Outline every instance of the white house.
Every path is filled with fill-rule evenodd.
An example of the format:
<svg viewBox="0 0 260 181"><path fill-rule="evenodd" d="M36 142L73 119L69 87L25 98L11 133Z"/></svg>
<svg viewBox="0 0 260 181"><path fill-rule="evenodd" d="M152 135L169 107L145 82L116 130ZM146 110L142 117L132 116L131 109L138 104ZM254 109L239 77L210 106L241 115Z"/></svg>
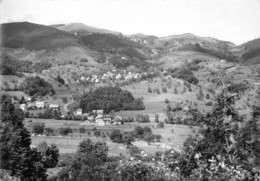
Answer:
<svg viewBox="0 0 260 181"><path fill-rule="evenodd" d="M103 116L102 115L98 115L95 119L95 125L98 126L105 126L105 121L103 120Z"/></svg>
<svg viewBox="0 0 260 181"><path fill-rule="evenodd" d="M113 124L117 125L121 125L122 121L122 117L118 115L113 119Z"/></svg>
<svg viewBox="0 0 260 181"><path fill-rule="evenodd" d="M97 115L103 115L103 110L98 110L96 111Z"/></svg>
<svg viewBox="0 0 260 181"><path fill-rule="evenodd" d="M50 109L57 110L61 107L60 106L56 104L50 104L49 107Z"/></svg>
<svg viewBox="0 0 260 181"><path fill-rule="evenodd" d="M45 102L43 101L35 101L35 104L36 108L41 109L43 109L45 106Z"/></svg>
<svg viewBox="0 0 260 181"><path fill-rule="evenodd" d="M22 111L26 111L27 109L27 105L25 104L20 104L19 107Z"/></svg>
<svg viewBox="0 0 260 181"><path fill-rule="evenodd" d="M78 108L77 110L76 108L76 112L75 110L74 115L78 116L82 116L83 113L82 108Z"/></svg>

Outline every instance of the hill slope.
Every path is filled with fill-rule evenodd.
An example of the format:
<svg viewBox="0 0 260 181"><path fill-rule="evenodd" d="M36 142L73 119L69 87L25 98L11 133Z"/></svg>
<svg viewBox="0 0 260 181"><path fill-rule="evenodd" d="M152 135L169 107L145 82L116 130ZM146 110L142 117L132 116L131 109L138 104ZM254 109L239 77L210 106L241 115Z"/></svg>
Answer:
<svg viewBox="0 0 260 181"><path fill-rule="evenodd" d="M64 31L79 35L86 35L94 33L109 34L114 34L118 35L121 33L105 29L98 28L86 25L82 23L71 23L69 24L53 25L57 28Z"/></svg>
<svg viewBox="0 0 260 181"><path fill-rule="evenodd" d="M249 64L259 64L260 62L260 38L258 38L240 45L240 49L241 51L239 52L241 60L242 63Z"/></svg>
<svg viewBox="0 0 260 181"><path fill-rule="evenodd" d="M55 28L37 24L26 22L19 22L15 23L6 23L1 25L2 34L3 38L2 40L2 44L4 47L13 48L23 48L35 50L44 49L62 48L74 45L79 45L77 38L73 35L69 33L59 30Z"/></svg>

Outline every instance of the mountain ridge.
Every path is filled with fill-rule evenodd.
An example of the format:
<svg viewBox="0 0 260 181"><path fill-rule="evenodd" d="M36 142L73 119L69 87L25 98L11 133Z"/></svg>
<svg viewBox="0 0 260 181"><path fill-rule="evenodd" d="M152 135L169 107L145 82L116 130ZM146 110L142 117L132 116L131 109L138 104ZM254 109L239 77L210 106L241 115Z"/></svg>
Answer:
<svg viewBox="0 0 260 181"><path fill-rule="evenodd" d="M220 59L225 59L228 61L237 62L245 64L260 64L260 38L252 40L240 45L235 45L234 43L210 37L202 37L189 33L159 37L152 35L146 35L141 33L130 35L124 35L118 32L89 26L81 23L59 24L48 26L27 22L16 22L14 23L7 23L1 24L1 31L3 39L1 43L3 47L14 48L23 48L31 50L40 50L44 49L51 50L58 48L64 48L74 46L91 49L104 55L108 53L113 58L112 54L121 56L125 56L131 59L135 57L142 60L159 57L167 56L174 52L183 51L193 51L212 55Z"/></svg>

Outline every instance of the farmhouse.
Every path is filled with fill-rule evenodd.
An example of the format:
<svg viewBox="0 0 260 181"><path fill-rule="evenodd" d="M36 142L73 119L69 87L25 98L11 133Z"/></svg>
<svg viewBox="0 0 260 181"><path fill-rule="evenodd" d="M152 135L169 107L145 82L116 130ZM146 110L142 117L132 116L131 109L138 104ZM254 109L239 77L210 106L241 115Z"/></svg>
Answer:
<svg viewBox="0 0 260 181"><path fill-rule="evenodd" d="M82 108L79 108L74 111L74 115L78 116L82 116L83 113Z"/></svg>
<svg viewBox="0 0 260 181"><path fill-rule="evenodd" d="M27 109L27 105L25 104L20 104L19 107L22 111L26 111Z"/></svg>
<svg viewBox="0 0 260 181"><path fill-rule="evenodd" d="M44 101L35 101L35 104L36 108L41 109L45 108L46 104Z"/></svg>
<svg viewBox="0 0 260 181"><path fill-rule="evenodd" d="M56 104L51 104L50 103L49 108L55 110L59 110L60 108L60 106Z"/></svg>
<svg viewBox="0 0 260 181"><path fill-rule="evenodd" d="M102 115L98 115L95 119L95 122L96 126L105 126L106 124L104 120L103 121L103 116Z"/></svg>
<svg viewBox="0 0 260 181"><path fill-rule="evenodd" d="M113 119L113 124L117 125L121 125L122 123L122 117L118 115Z"/></svg>

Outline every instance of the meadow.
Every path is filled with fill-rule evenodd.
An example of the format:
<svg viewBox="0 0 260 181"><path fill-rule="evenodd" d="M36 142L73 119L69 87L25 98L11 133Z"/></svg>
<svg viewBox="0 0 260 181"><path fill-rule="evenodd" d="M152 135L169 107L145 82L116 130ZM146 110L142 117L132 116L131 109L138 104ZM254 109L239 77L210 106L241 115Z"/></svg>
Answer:
<svg viewBox="0 0 260 181"><path fill-rule="evenodd" d="M128 131L132 131L137 126L149 126L152 130L153 134L158 134L162 136L160 142L147 144L149 143L143 141L137 140L132 144L137 146L148 154L154 154L158 151L165 151L171 149L180 150L183 143L190 135L195 135L197 128L184 125L165 124L163 128L157 128L156 123L138 123L134 122L130 123L126 123L122 125L108 125L100 127L92 125L81 125L82 121L59 120L51 119L25 119L24 123L26 127L30 130L32 129L32 124L38 122L44 123L45 127L49 127L54 129L58 129L62 127L71 127L74 131L82 127L86 128L86 133L80 133L76 131L67 136L38 136L36 135L32 136L32 145L36 146L38 144L43 141L45 141L49 144L56 144L59 149L61 153L72 153L76 152L79 143L83 140L88 138L94 141L106 142L109 148L109 155L118 155L122 154L129 157L129 153L125 145L117 143L111 141L108 136L104 137L95 137L97 136L87 134L88 130L92 130L94 127L98 130L107 134L108 135L114 129L120 129L121 132Z"/></svg>

